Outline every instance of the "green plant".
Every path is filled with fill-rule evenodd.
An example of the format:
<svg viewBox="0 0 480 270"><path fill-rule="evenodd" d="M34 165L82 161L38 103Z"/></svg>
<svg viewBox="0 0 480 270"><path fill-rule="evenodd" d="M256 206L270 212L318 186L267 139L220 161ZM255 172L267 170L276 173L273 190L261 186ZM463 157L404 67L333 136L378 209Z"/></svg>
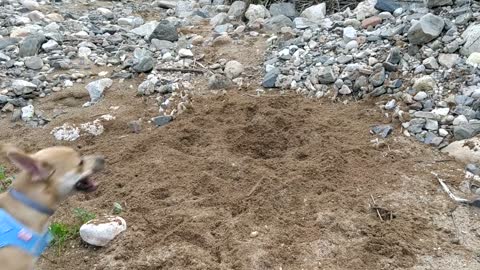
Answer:
<svg viewBox="0 0 480 270"><path fill-rule="evenodd" d="M76 224L68 224L61 222L55 222L50 225L49 230L52 235L53 239L50 245L56 248L58 255L64 247L67 241L73 240L79 237L79 230L82 225L95 218L95 214L92 213L84 209L80 208L75 208L73 212L77 220Z"/></svg>
<svg viewBox="0 0 480 270"><path fill-rule="evenodd" d="M11 184L12 184L13 178L14 177L11 177L7 176L6 172L4 167L0 165L0 193L6 191Z"/></svg>

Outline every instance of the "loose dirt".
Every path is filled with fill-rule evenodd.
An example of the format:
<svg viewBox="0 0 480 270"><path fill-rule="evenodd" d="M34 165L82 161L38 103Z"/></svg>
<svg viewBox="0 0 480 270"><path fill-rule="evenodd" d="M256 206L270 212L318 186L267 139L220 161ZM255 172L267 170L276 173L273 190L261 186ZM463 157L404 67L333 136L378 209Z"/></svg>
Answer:
<svg viewBox="0 0 480 270"><path fill-rule="evenodd" d="M290 94L282 96L274 92L262 97L254 96L255 85L261 80L260 74L264 40L251 38L243 43L203 51L207 62L214 63L221 58L238 60L246 66L247 77L251 84L246 90L212 93L205 90L206 78L198 78L196 95L190 108L167 126L156 128L146 121L159 113L155 100L135 97L136 88L141 79L114 84L100 103L90 108L81 107L88 99L82 85L36 102L35 106L50 116L57 115L45 128L32 129L21 124L11 124L8 118L0 119L0 141L15 143L29 151L60 144L74 147L86 154L101 153L107 157L107 168L97 179L102 185L94 194L79 194L65 202L53 218L57 221L74 222L72 208L81 207L100 215L110 213L114 202L122 204L129 229L104 248L87 247L78 240L70 241L60 255L50 249L39 262L39 270L122 269L148 270L159 269L384 269L479 269L480 225L477 209L453 204L442 191L431 172L436 172L453 187L459 187L464 179L463 166L434 150L402 136L400 127L382 144L376 145L369 131L373 125L386 122L382 112L371 100L347 104L307 99ZM117 118L105 124L105 133L97 137L82 137L74 142L57 142L50 133L52 128L67 122L78 124L91 121L108 112ZM130 133L127 122L143 118L142 131L138 134ZM371 207L373 197L378 207L393 215L383 215L383 222ZM8 165L8 173L14 173L13 168Z"/></svg>

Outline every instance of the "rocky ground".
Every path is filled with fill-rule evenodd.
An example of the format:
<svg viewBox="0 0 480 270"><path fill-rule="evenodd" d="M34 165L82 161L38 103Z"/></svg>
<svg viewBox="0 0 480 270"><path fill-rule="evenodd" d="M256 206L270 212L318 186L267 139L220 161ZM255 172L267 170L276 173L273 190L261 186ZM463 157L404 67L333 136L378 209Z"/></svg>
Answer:
<svg viewBox="0 0 480 270"><path fill-rule="evenodd" d="M39 2L32 0L0 0L0 141L16 143L30 151L55 144L74 146L86 153L100 152L107 156L109 168L101 177L102 188L93 195L79 195L64 204L54 220L73 220L71 208L80 206L100 215L110 213L114 202L123 206L128 229L104 248L94 248L74 239L60 255L51 250L40 260L40 269L478 269L480 247L478 209L472 206L460 206L449 199L431 173L437 173L463 197L474 198L478 186L479 143L475 137L480 131L480 79L478 69L480 62L480 5L471 1L429 0L414 3L389 0L367 1L333 14L322 3L300 11L292 3L276 3L267 8L238 1L228 5L222 1L137 1Z"/></svg>

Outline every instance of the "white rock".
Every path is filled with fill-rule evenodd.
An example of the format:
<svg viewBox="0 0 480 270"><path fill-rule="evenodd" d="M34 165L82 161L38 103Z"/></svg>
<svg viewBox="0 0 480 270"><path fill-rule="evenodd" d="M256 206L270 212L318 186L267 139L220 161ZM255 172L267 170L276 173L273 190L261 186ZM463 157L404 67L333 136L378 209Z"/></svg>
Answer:
<svg viewBox="0 0 480 270"><path fill-rule="evenodd" d="M308 19L311 21L315 22L319 22L323 19L325 18L326 12L326 5L325 3L321 3L310 7L306 9L301 13L301 17L303 17Z"/></svg>
<svg viewBox="0 0 480 270"><path fill-rule="evenodd" d="M461 140L453 142L449 145L441 150L443 152L448 154L453 157L457 160L466 163L480 163L480 139L476 137L469 139L465 140Z"/></svg>
<svg viewBox="0 0 480 270"><path fill-rule="evenodd" d="M250 4L246 12L245 13L245 17L251 22L252 22L258 19L262 19L270 17L270 13L269 12L264 5L260 5Z"/></svg>
<svg viewBox="0 0 480 270"><path fill-rule="evenodd" d="M449 108L437 108L433 110L432 109L432 113L433 113L440 116L447 116L450 110Z"/></svg>
<svg viewBox="0 0 480 270"><path fill-rule="evenodd" d="M416 91L433 91L436 86L435 80L430 76L427 75L416 79L414 84L413 87Z"/></svg>
<svg viewBox="0 0 480 270"><path fill-rule="evenodd" d="M421 101L425 100L428 96L426 92L422 91L419 92L412 98L417 101Z"/></svg>
<svg viewBox="0 0 480 270"><path fill-rule="evenodd" d="M396 100L394 99L391 100L383 107L387 110L393 110L396 106Z"/></svg>
<svg viewBox="0 0 480 270"><path fill-rule="evenodd" d="M70 141L74 141L80 137L80 132L79 128L76 127L67 123L66 123L59 127L56 127L52 130L50 134L54 135L55 139L58 140Z"/></svg>
<svg viewBox="0 0 480 270"><path fill-rule="evenodd" d="M343 29L343 38L345 42L349 42L356 39L357 37L357 32L353 27L349 26Z"/></svg>
<svg viewBox="0 0 480 270"><path fill-rule="evenodd" d="M151 21L149 22L148 22L143 25L131 30L130 32L143 37L147 37L151 35L154 31L157 26L158 26L159 22L155 21Z"/></svg>
<svg viewBox="0 0 480 270"><path fill-rule="evenodd" d="M449 134L448 131L442 128L438 130L440 136L445 137Z"/></svg>
<svg viewBox="0 0 480 270"><path fill-rule="evenodd" d="M26 106L21 108L22 114L22 120L27 121L32 119L34 115L34 106L32 105L28 105Z"/></svg>
<svg viewBox="0 0 480 270"><path fill-rule="evenodd" d="M127 229L127 225L124 219L118 216L116 217L107 217L101 220L96 219L88 222L80 227L80 235L83 241L91 245L98 246L102 247L105 246L117 236L121 233Z"/></svg>
<svg viewBox="0 0 480 270"><path fill-rule="evenodd" d="M228 62L227 63L224 70L227 77L231 79L234 79L238 77L243 73L244 69L243 65L240 62L233 60Z"/></svg>
<svg viewBox="0 0 480 270"><path fill-rule="evenodd" d="M92 51L90 48L86 47L80 47L78 50L78 56L81 58L87 58L91 55Z"/></svg>
<svg viewBox="0 0 480 270"><path fill-rule="evenodd" d="M193 54L191 50L187 49L180 49L178 53L180 57L185 58L189 58L193 57Z"/></svg>
<svg viewBox="0 0 480 270"><path fill-rule="evenodd" d="M351 89L346 85L343 85L339 91L340 94L344 95L348 95L352 93Z"/></svg>
<svg viewBox="0 0 480 270"><path fill-rule="evenodd" d="M47 52L49 52L58 48L59 46L59 45L56 41L52 40L50 40L48 41L42 45L42 49Z"/></svg>
<svg viewBox="0 0 480 270"><path fill-rule="evenodd" d="M86 88L89 93L91 100L92 103L99 101L102 96L105 89L107 89L112 86L113 82L114 81L108 78L102 78L104 79L97 80L89 83L86 87Z"/></svg>
<svg viewBox="0 0 480 270"><path fill-rule="evenodd" d="M453 125L456 126L462 125L464 124L468 124L468 120L464 115L460 115L456 117L453 121Z"/></svg>
<svg viewBox="0 0 480 270"><path fill-rule="evenodd" d="M30 10L36 10L40 8L40 4L37 1L33 0L21 0L20 3L26 8Z"/></svg>
<svg viewBox="0 0 480 270"><path fill-rule="evenodd" d="M478 65L480 64L480 52L475 52L471 53L466 62L468 64L473 66Z"/></svg>

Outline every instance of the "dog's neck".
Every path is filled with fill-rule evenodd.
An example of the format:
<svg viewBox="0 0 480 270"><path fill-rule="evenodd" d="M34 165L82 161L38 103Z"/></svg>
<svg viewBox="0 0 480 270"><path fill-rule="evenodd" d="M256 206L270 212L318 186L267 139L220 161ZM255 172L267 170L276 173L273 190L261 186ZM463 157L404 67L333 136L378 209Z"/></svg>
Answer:
<svg viewBox="0 0 480 270"><path fill-rule="evenodd" d="M43 213L41 213L34 209L15 199L6 191L0 198L0 208L2 208L18 221L26 226L31 229L38 233L43 233L47 230L48 226L48 221L50 216Z"/></svg>

